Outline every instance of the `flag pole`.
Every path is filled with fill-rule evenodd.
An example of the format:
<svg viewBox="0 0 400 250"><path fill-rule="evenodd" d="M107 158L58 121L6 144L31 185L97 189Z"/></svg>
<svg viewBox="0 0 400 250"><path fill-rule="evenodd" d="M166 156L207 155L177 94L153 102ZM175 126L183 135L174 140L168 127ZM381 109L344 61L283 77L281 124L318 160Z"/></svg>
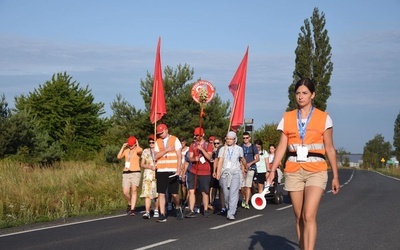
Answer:
<svg viewBox="0 0 400 250"><path fill-rule="evenodd" d="M233 106L231 112L230 121L228 129L228 133L230 131L232 123L232 120L234 113L236 107L237 101L238 96L241 85L239 82L237 90L235 94L236 96L235 95Z"/></svg>
<svg viewBox="0 0 400 250"><path fill-rule="evenodd" d="M154 125L154 137L156 140L156 133L157 121L156 117L157 113L158 102L158 98L156 98L155 106L154 119L155 120ZM156 90L155 96L158 97L158 87L156 87L155 92ZM157 81L155 85L156 86L158 86L158 81L155 79L153 80ZM156 75L152 76L155 77L155 76ZM154 89L153 90L154 92Z"/></svg>

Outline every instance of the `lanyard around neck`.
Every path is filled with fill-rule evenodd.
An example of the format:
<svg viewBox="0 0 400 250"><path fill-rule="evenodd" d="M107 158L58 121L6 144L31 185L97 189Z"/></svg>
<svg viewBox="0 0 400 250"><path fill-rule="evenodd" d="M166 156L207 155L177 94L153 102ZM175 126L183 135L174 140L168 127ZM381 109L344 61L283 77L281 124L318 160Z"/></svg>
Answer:
<svg viewBox="0 0 400 250"><path fill-rule="evenodd" d="M302 121L302 120L300 112L300 109L298 109L298 128L301 140L302 140L302 144L304 144L304 140L306 132L307 124L308 126L309 121L314 109L313 105L311 109L311 110L308 116L305 124L303 126Z"/></svg>

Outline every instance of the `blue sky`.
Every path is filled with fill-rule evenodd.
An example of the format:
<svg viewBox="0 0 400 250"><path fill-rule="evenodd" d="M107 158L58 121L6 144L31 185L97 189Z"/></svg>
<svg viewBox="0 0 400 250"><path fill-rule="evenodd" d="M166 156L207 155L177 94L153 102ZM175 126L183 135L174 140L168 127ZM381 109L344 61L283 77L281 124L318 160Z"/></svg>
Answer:
<svg viewBox="0 0 400 250"><path fill-rule="evenodd" d="M188 63L194 70L196 79L201 78L212 82L222 100L233 100L228 86L249 45L249 52L245 112L245 118L254 118L256 128L280 120L288 102L287 89L291 82L298 36L305 19L311 17L314 7L325 13L326 25L332 48L334 69L330 84L332 92L327 109L334 122L334 138L336 148L343 148L353 153L362 153L365 143L381 133L386 141L393 142L394 122L400 111L400 15L400 2L396 0L373 1L369 0L338 1L269 1L265 0L243 1L212 0L194 1L173 0L167 1L103 1L61 0L57 1L37 0L0 0L0 94L4 93L12 108L15 95L26 95L51 78L54 73L65 71L83 86L88 85L98 102L104 102L107 114L111 116L110 103L120 94L137 108L145 108L140 93L140 80L146 78L147 71L153 73L157 38L162 37L161 55L162 67Z"/></svg>

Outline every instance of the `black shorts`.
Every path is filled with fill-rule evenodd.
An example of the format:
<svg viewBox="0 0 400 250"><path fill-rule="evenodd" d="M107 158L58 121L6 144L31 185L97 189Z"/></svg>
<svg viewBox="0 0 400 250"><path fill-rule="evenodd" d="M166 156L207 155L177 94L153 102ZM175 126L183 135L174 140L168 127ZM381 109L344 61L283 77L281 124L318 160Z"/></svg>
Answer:
<svg viewBox="0 0 400 250"><path fill-rule="evenodd" d="M189 190L194 188L195 177L197 178L196 182L196 188L201 192L203 192L209 194L210 184L211 176L209 175L197 175L197 177L196 177L194 173L189 172L188 175L187 179L188 187Z"/></svg>
<svg viewBox="0 0 400 250"><path fill-rule="evenodd" d="M211 177L210 187L213 188L220 188L219 180L218 180L215 178L211 176L210 179Z"/></svg>
<svg viewBox="0 0 400 250"><path fill-rule="evenodd" d="M157 193L160 193L165 194L168 187L168 192L172 194L178 194L179 186L179 180L178 176L175 176L171 178L169 176L173 175L176 173L174 172L156 172L157 186Z"/></svg>
<svg viewBox="0 0 400 250"><path fill-rule="evenodd" d="M257 183L260 184L264 184L266 180L266 173L258 173L257 176Z"/></svg>

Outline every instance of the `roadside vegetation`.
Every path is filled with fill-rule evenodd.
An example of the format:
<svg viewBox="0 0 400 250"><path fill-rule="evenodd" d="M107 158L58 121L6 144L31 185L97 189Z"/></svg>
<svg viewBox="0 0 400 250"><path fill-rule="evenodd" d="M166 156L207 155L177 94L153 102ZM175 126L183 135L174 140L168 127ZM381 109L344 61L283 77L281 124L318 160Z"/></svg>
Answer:
<svg viewBox="0 0 400 250"><path fill-rule="evenodd" d="M123 210L126 206L121 189L121 169L115 166L111 167L98 165L92 162L71 162L63 163L58 166L49 168L34 168L21 164L17 164L10 161L0 161L0 185L1 189L0 198L0 228L4 228L37 222L43 222L63 218L97 214L110 214L117 210ZM139 205L143 202L139 199Z"/></svg>

